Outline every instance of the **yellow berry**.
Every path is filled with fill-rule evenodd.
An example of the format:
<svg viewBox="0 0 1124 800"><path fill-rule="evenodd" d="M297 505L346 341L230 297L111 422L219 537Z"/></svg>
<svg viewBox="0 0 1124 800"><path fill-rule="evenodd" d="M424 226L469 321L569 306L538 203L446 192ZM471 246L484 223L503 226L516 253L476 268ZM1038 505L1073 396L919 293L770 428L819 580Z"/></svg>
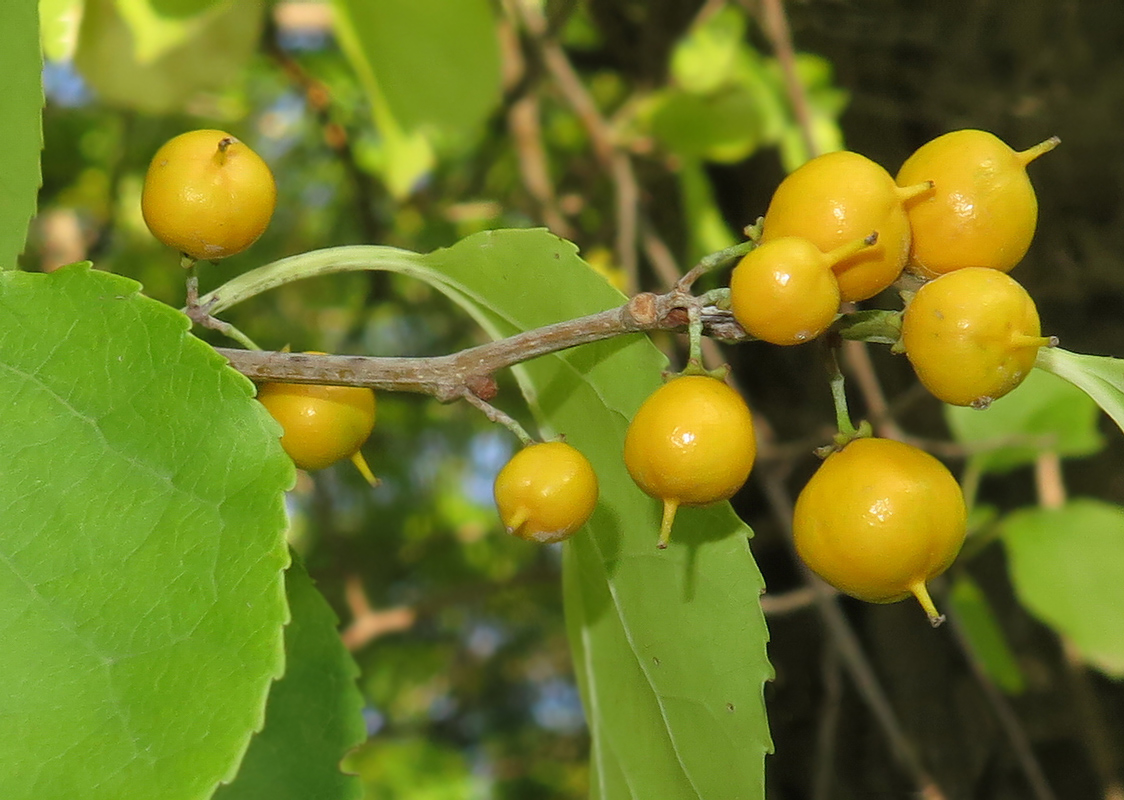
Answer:
<svg viewBox="0 0 1124 800"><path fill-rule="evenodd" d="M983 407L1017 387L1034 366L1039 347L1051 344L1053 339L1041 336L1039 316L1034 302L1023 287L1006 274L993 269L975 267L953 271L923 285L907 306L902 320L902 345L922 384L937 398L954 405Z"/></svg>
<svg viewBox="0 0 1124 800"><path fill-rule="evenodd" d="M598 481L590 463L577 449L560 440L529 445L514 455L498 474L494 484L494 497L500 517L508 533L537 543L553 543L569 538L588 520L595 508L598 497Z"/></svg>
<svg viewBox="0 0 1124 800"><path fill-rule="evenodd" d="M375 424L376 404L374 392L368 388L284 383L266 383L258 388L258 399L283 428L282 447L300 469L319 470L346 458L352 459L368 481L375 483L359 450L369 437Z"/></svg>
<svg viewBox="0 0 1124 800"><path fill-rule="evenodd" d="M259 238L269 224L276 204L276 185L269 167L255 152L230 134L216 130L197 130L177 136L163 145L152 159L145 178L142 195L142 211L147 226L159 241L197 260L218 260L243 251Z"/></svg>
<svg viewBox="0 0 1124 800"><path fill-rule="evenodd" d="M859 438L828 457L799 494L794 513L794 539L798 554L814 573L844 593L871 603L892 603L914 594L934 624L942 620L931 599L925 583L944 572L958 555L966 533L966 507L960 487L946 467L928 453L894 440Z"/></svg>
<svg viewBox="0 0 1124 800"><path fill-rule="evenodd" d="M826 255L804 238L786 237L765 242L747 254L734 269L730 282L731 309L739 324L755 338L779 345L795 345L814 339L826 330L838 313L840 302L839 286L831 265L871 245L876 236L846 244Z"/></svg>
<svg viewBox="0 0 1124 800"><path fill-rule="evenodd" d="M878 231L877 243L833 264L843 301L858 301L872 297L893 283L904 268L910 248L910 230L903 203L931 189L927 182L901 189L885 169L865 156L849 151L839 151L819 156L807 162L785 178L774 193L764 218L762 241L766 242L785 237L801 237L809 240L825 253Z"/></svg>
<svg viewBox="0 0 1124 800"><path fill-rule="evenodd" d="M664 511L658 547L666 547L676 512L680 505L701 506L730 498L746 481L755 461L756 443L750 411L739 394L722 381L706 376L690 375L673 378L648 397L638 410L627 430L624 448L624 462L632 478L645 493L664 502Z"/></svg>
<svg viewBox="0 0 1124 800"><path fill-rule="evenodd" d="M1037 224L1037 200L1026 170L1028 163L1059 144L1056 137L1019 153L992 134L981 130L965 129L947 133L925 144L911 155L898 172L897 183L902 187L926 180L934 181L934 192L908 205L908 215L912 232L910 268L924 276L933 277L966 267L984 267L1007 272L1020 262L1029 248Z"/></svg>

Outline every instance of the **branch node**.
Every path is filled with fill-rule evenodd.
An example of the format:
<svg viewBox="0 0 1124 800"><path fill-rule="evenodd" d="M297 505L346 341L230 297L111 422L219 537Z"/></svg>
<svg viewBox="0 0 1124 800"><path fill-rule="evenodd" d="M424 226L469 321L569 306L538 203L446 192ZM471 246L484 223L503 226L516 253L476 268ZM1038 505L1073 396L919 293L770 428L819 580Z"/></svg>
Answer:
<svg viewBox="0 0 1124 800"><path fill-rule="evenodd" d="M495 398L498 393L498 385L495 379L490 375L477 375L467 379L465 383L466 388L473 394L485 401L490 401Z"/></svg>
<svg viewBox="0 0 1124 800"><path fill-rule="evenodd" d="M649 326L655 324L658 314L657 296L650 292L643 292L632 297L626 306L626 312L638 326Z"/></svg>

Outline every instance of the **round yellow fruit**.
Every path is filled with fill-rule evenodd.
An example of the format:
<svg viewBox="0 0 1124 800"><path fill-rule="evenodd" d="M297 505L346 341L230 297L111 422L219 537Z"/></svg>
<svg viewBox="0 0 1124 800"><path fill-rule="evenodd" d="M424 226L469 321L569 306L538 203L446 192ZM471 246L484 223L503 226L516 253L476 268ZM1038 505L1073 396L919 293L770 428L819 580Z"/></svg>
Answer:
<svg viewBox="0 0 1124 800"><path fill-rule="evenodd" d="M494 484L494 497L501 520L508 532L523 539L540 543L553 543L569 538L589 519L595 509L599 491L597 478L589 462L577 449L560 440L529 445L514 455L498 474Z"/></svg>
<svg viewBox="0 0 1124 800"><path fill-rule="evenodd" d="M871 239L855 241L826 254L809 241L798 237L784 237L763 243L743 257L732 273L730 283L731 311L745 330L757 339L779 345L795 345L814 339L826 330L838 313L841 295L832 265L873 244Z"/></svg>
<svg viewBox="0 0 1124 800"><path fill-rule="evenodd" d="M197 260L219 260L243 251L259 238L268 226L276 204L276 185L269 167L255 152L230 134L217 130L197 130L177 136L163 145L152 159L145 178L142 195L142 216L153 235L163 243Z"/></svg>
<svg viewBox="0 0 1124 800"><path fill-rule="evenodd" d="M827 457L799 495L794 512L794 539L798 554L813 572L843 593L871 603L892 603L914 594L935 625L942 620L929 595L926 582L946 571L958 554L966 534L966 507L960 487L946 467L931 455L904 443L884 439L858 438Z"/></svg>
<svg viewBox="0 0 1124 800"><path fill-rule="evenodd" d="M1019 153L989 132L967 129L946 133L920 147L904 163L895 178L900 187L931 179L935 187L932 193L909 204L908 215L912 233L909 267L923 276L933 277L966 267L983 267L1007 272L1020 262L1026 253L1036 230L1038 203L1026 170L1027 164L1059 143L1056 137Z"/></svg>
<svg viewBox="0 0 1124 800"><path fill-rule="evenodd" d="M1052 339L1041 336L1040 322L1035 303L1023 287L1005 273L992 269L974 267L953 271L923 285L906 307L902 322L902 346L920 381L936 398L953 405L984 407L1021 384L1033 367L1040 347L1052 344Z"/></svg>
<svg viewBox="0 0 1124 800"><path fill-rule="evenodd" d="M680 505L701 506L730 498L747 480L756 457L756 443L751 414L742 397L724 382L707 376L687 375L671 379L646 399L637 412L627 430L623 455L626 468L641 490L665 504L658 547L666 547L676 511Z"/></svg>
<svg viewBox="0 0 1124 800"><path fill-rule="evenodd" d="M816 157L795 170L783 180L774 193L764 217L762 242L788 237L806 238L825 253L877 231L879 241L873 246L859 251L833 265L843 301L858 301L872 297L894 282L906 264L910 248L910 230L904 204L931 188L928 183L901 189L885 169L865 156L849 151L838 151Z"/></svg>
<svg viewBox="0 0 1124 800"><path fill-rule="evenodd" d="M284 383L266 383L258 388L258 399L283 428L282 447L299 468L307 470L321 469L346 458L354 458L373 430L376 416L376 401L374 392L368 388ZM374 479L364 473L372 483Z"/></svg>

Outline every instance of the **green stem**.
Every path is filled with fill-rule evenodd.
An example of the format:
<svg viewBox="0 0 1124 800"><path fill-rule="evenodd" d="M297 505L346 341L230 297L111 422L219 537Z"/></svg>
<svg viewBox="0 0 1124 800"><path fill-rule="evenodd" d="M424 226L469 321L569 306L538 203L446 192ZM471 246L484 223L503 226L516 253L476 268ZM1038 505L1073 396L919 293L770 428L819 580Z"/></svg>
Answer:
<svg viewBox="0 0 1124 800"><path fill-rule="evenodd" d="M704 257L676 283L676 288L683 292L689 292L694 283L705 274L720 268L735 260L739 259L758 246L755 241L749 240L710 254Z"/></svg>
<svg viewBox="0 0 1124 800"><path fill-rule="evenodd" d="M507 428L519 439L523 446L528 446L535 443L535 439L529 434L523 426L510 416L481 398L471 391L464 391L462 397L485 414L489 420Z"/></svg>
<svg viewBox="0 0 1124 800"><path fill-rule="evenodd" d="M872 309L847 313L834 322L833 328L844 339L895 345L899 342L901 334L902 315L900 311L879 310Z"/></svg>
<svg viewBox="0 0 1124 800"><path fill-rule="evenodd" d="M298 280L350 271L385 270L420 277L432 281L434 275L423 270L422 255L394 247L375 245L356 245L328 248L296 255L267 264L237 276L200 299L200 304L207 306L210 312L217 313L267 291Z"/></svg>
<svg viewBox="0 0 1124 800"><path fill-rule="evenodd" d="M848 407L845 388L845 379L840 369L838 359L838 348L828 345L826 355L826 365L829 373L831 390L835 408L838 434L835 438L836 446L842 446L853 439L869 434L869 426L865 423L857 429L852 422Z"/></svg>
<svg viewBox="0 0 1124 800"><path fill-rule="evenodd" d="M204 326L213 329L242 345L245 349L259 351L263 349L233 325L224 321L211 317L209 322Z"/></svg>
<svg viewBox="0 0 1124 800"><path fill-rule="evenodd" d="M703 364L701 348L701 343L703 327L699 305L691 304L687 309L688 313L689 363Z"/></svg>

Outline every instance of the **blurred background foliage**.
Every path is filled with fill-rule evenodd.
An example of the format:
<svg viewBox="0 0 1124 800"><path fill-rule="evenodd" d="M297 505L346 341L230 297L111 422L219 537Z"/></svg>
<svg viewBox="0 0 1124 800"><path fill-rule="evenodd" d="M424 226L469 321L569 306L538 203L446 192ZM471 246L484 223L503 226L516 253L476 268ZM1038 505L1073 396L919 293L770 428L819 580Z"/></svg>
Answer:
<svg viewBox="0 0 1124 800"><path fill-rule="evenodd" d="M1123 7L1113 3L869 3L682 0L273 0L40 0L45 66L43 189L23 267L47 270L84 258L142 282L148 295L177 306L184 300L178 257L153 240L140 217L143 170L160 143L187 129L216 126L243 138L273 166L281 193L272 226L251 250L200 272L204 292L241 271L294 253L350 243L380 243L428 252L481 229L543 225L578 244L588 261L625 292L666 287L701 255L731 245L762 212L779 179L814 153L848 146L894 170L915 147L947 129L981 126L1020 149L1057 133L1064 146L1031 168L1042 206L1039 237L1016 275L1038 301L1044 329L1078 352L1124 354L1123 164L1117 140L1124 100ZM561 616L558 549L534 547L502 535L492 506L491 481L515 442L469 407L385 394L366 457L383 484L372 491L347 464L302 477L290 497L292 541L341 618L343 635L361 667L370 741L350 759L372 798L586 798L588 743ZM981 418L944 411L919 389L905 361L876 348L847 362L853 377L878 375L878 388L855 391L855 408L916 437L955 463L980 499L977 526L991 531L953 581L950 600L966 619L964 634L1020 715L1026 742L1060 798L1093 798L1120 781L1124 692L1064 645L1017 601L994 519L1040 499L1042 447L969 456ZM904 796L918 781L873 728L871 708L839 678L839 665L808 602L773 608L771 655L778 673L767 693L777 754L768 761L770 798ZM918 624L914 608L863 606L843 603L912 742L950 797L1027 798L1026 778L960 650ZM238 307L227 318L263 347L381 355L441 355L479 342L482 334L454 306L421 283L383 274L351 274L287 286ZM829 436L834 414L814 349L745 347L722 353L771 435L763 451L794 488L816 465L809 452ZM1067 458L1066 477L1083 494L1124 503L1124 447L1094 410L1045 386L1035 407L1008 412L1023 435L1043 416L1078 422L1049 453ZM773 596L792 598L803 589L780 519L768 511L770 487L756 480L734 502L757 533L752 545ZM514 387L501 376L500 406L522 419ZM1003 524L1042 530L1050 521L1016 516ZM870 307L898 307L893 295L872 299ZM658 339L676 357L682 343Z"/></svg>

